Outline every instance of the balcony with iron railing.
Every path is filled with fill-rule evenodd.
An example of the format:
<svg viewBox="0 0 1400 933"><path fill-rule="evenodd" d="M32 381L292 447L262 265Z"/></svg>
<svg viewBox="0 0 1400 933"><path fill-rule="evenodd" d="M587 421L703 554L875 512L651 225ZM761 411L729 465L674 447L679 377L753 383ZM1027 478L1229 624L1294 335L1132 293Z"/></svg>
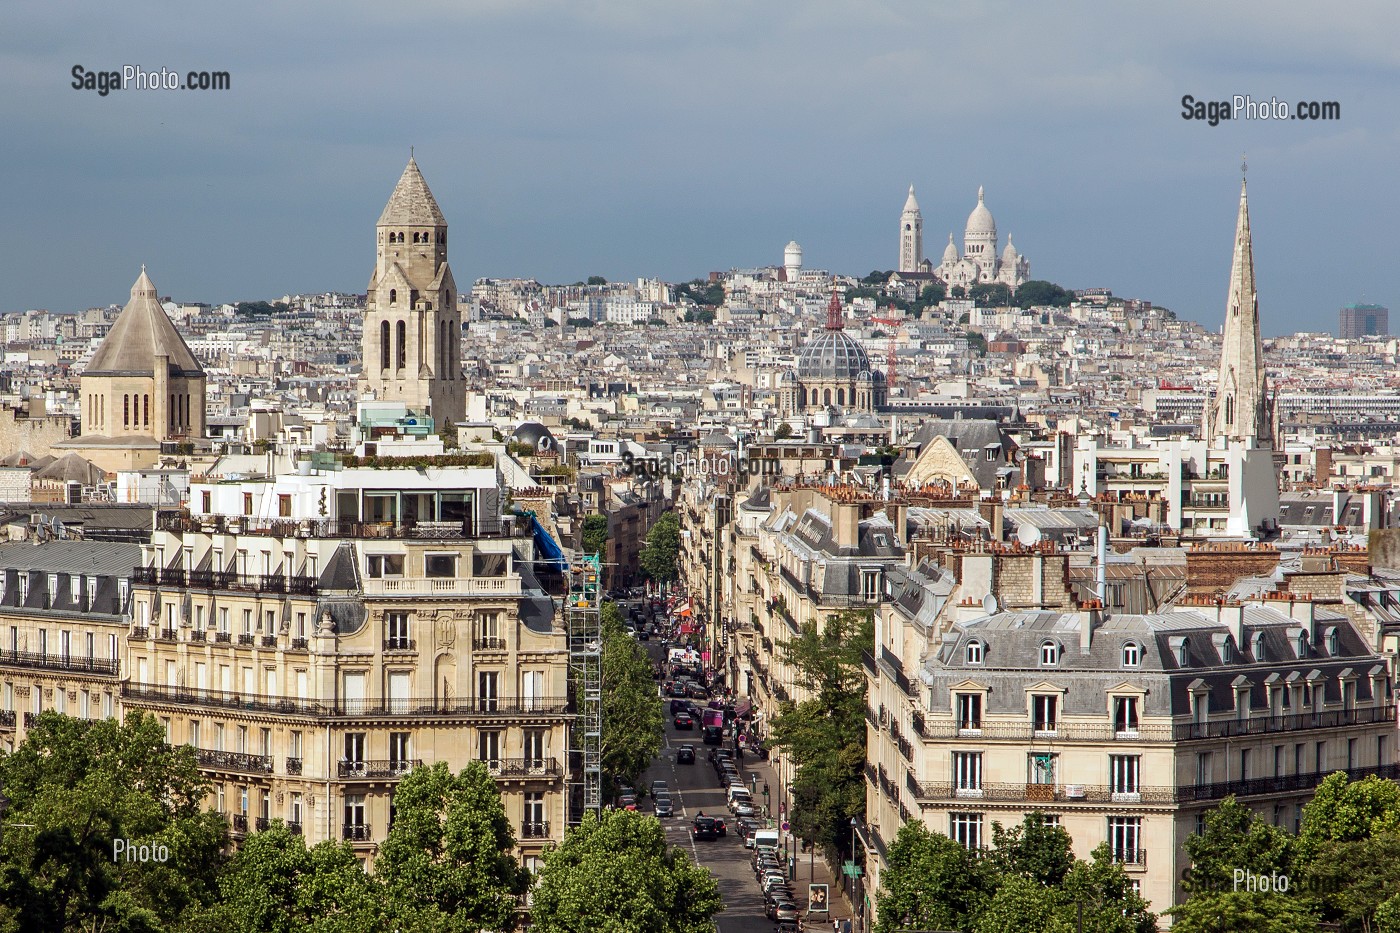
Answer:
<svg viewBox="0 0 1400 933"><path fill-rule="evenodd" d="M285 760L285 773L288 775L301 775L303 768L303 760L299 757L287 757Z"/></svg>
<svg viewBox="0 0 1400 933"><path fill-rule="evenodd" d="M346 824L342 827L342 836L344 840L355 842L366 842L371 841L371 828L368 824L358 823Z"/></svg>
<svg viewBox="0 0 1400 933"><path fill-rule="evenodd" d="M268 830L270 828L271 822L270 818L266 817L257 817L254 824L256 831L261 832Z"/></svg>
<svg viewBox="0 0 1400 933"><path fill-rule="evenodd" d="M407 638L392 637L383 641L383 650L386 652L412 652L416 651L416 641Z"/></svg>
<svg viewBox="0 0 1400 933"><path fill-rule="evenodd" d="M271 774L273 770L273 759L269 756L204 749L195 749L197 763L202 769L245 774Z"/></svg>
<svg viewBox="0 0 1400 933"><path fill-rule="evenodd" d="M558 778L562 773L562 768L558 759L553 757L526 757L522 758L503 758L486 760L487 769L494 777L513 779L538 778Z"/></svg>
<svg viewBox="0 0 1400 933"><path fill-rule="evenodd" d="M1142 849L1114 849L1111 856L1113 861L1121 865L1129 871L1146 871L1147 851Z"/></svg>
<svg viewBox="0 0 1400 933"><path fill-rule="evenodd" d="M185 570L177 568L161 568L152 566L134 567L130 579L134 586L155 586L217 591L263 593L298 596L316 596L319 591L316 578L308 575L264 574L242 574L229 571Z"/></svg>
<svg viewBox="0 0 1400 933"><path fill-rule="evenodd" d="M287 831L292 834L301 835L303 830L301 822L297 821L287 821L285 824Z"/></svg>
<svg viewBox="0 0 1400 933"><path fill-rule="evenodd" d="M71 655L36 653L15 650L13 651L0 651L0 667L11 667L95 674L106 676L116 676L119 672L119 661L115 659L76 657Z"/></svg>
<svg viewBox="0 0 1400 933"><path fill-rule="evenodd" d="M918 782L910 774L906 781L908 789L917 800L928 801L978 800L997 802L1053 802L1069 804L1128 804L1137 803L1152 804L1173 803L1178 800L1177 790L1169 786L1121 785L1116 789L1109 785L1068 784L1013 782Z"/></svg>
<svg viewBox="0 0 1400 933"><path fill-rule="evenodd" d="M1173 738L1178 741L1224 738L1318 729L1332 729L1358 725L1393 723L1396 719L1395 703L1342 709L1322 710L1274 716L1252 716L1245 718L1220 718L1203 722L1176 723L1173 727Z"/></svg>
<svg viewBox="0 0 1400 933"><path fill-rule="evenodd" d="M248 820L246 815L242 814L233 814L230 818L230 822L232 833L236 835L242 835L247 833L248 829Z"/></svg>
<svg viewBox="0 0 1400 933"><path fill-rule="evenodd" d="M521 839L544 839L549 837L550 831L550 823L546 821L542 822L538 821L529 821L521 823Z"/></svg>
<svg viewBox="0 0 1400 933"><path fill-rule="evenodd" d="M423 764L422 760L415 759L367 760L342 760L337 763L337 776L343 779L376 780L397 779Z"/></svg>
<svg viewBox="0 0 1400 933"><path fill-rule="evenodd" d="M473 639L473 649L482 651L489 650L506 650L507 646L506 639L498 636L480 636Z"/></svg>
<svg viewBox="0 0 1400 933"><path fill-rule="evenodd" d="M298 716L351 717L437 717L441 716L482 717L555 715L566 712L568 699L560 697L415 698L317 701L313 699L257 694L244 695L229 691L205 690L176 686L123 683L121 687L123 701L180 707L193 706L230 709Z"/></svg>
<svg viewBox="0 0 1400 933"><path fill-rule="evenodd" d="M521 579L517 576L505 577L422 577L372 578L364 580L362 585L365 596L404 597L502 596L520 596L522 592Z"/></svg>
<svg viewBox="0 0 1400 933"><path fill-rule="evenodd" d="M180 533L222 533L290 538L344 538L418 540L454 540L484 538L527 537L531 532L529 526L520 522L491 526L479 526L472 520L396 522L370 522L321 518L315 519L278 518L272 519L250 516L202 515L194 516L174 511L164 511L157 514L156 530Z"/></svg>
<svg viewBox="0 0 1400 933"><path fill-rule="evenodd" d="M16 712L13 710L0 710L0 728L12 730L16 727Z"/></svg>

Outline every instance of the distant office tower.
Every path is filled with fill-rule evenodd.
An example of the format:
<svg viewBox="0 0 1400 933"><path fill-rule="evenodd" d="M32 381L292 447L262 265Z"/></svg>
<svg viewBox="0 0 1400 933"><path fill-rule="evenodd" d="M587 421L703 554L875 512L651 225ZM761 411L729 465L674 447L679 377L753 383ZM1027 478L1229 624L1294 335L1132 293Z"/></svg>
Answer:
<svg viewBox="0 0 1400 933"><path fill-rule="evenodd" d="M1388 309L1379 305L1367 304L1353 304L1339 309L1339 331L1338 335L1340 339L1357 339L1365 336L1388 335Z"/></svg>
<svg viewBox="0 0 1400 933"><path fill-rule="evenodd" d="M796 281L801 271L803 262L803 252L801 246L795 241L790 241L785 248L784 255L784 265L786 280L790 282Z"/></svg>

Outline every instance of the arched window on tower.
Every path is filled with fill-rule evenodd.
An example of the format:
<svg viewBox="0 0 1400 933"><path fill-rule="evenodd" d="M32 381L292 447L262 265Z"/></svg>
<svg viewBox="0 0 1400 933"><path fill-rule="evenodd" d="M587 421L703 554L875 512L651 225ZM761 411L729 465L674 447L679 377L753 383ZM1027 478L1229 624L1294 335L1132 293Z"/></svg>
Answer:
<svg viewBox="0 0 1400 933"><path fill-rule="evenodd" d="M389 303L391 306L396 304L397 300L397 293L396 289L390 289L389 298Z"/></svg>
<svg viewBox="0 0 1400 933"><path fill-rule="evenodd" d="M123 428L130 428L130 396L124 393L123 398Z"/></svg>
<svg viewBox="0 0 1400 933"><path fill-rule="evenodd" d="M846 392L844 388L837 388L837 404L844 407L846 403Z"/></svg>
<svg viewBox="0 0 1400 933"><path fill-rule="evenodd" d="M391 329L388 321L382 321L380 327L380 366L381 370L388 370L390 366L391 338Z"/></svg>
<svg viewBox="0 0 1400 933"><path fill-rule="evenodd" d="M396 357L396 368L401 370L406 368L407 360L407 356L406 323L401 320L397 322L396 335L396 342L397 346Z"/></svg>
<svg viewBox="0 0 1400 933"><path fill-rule="evenodd" d="M445 321L440 321L437 330L437 356L439 375L445 378L448 372L446 330L447 326Z"/></svg>
<svg viewBox="0 0 1400 933"><path fill-rule="evenodd" d="M146 429L150 427L150 395L145 393L142 397L143 415L143 425Z"/></svg>
<svg viewBox="0 0 1400 933"><path fill-rule="evenodd" d="M1233 395L1227 395L1225 401L1225 422L1227 426L1233 426L1235 422L1235 400Z"/></svg>

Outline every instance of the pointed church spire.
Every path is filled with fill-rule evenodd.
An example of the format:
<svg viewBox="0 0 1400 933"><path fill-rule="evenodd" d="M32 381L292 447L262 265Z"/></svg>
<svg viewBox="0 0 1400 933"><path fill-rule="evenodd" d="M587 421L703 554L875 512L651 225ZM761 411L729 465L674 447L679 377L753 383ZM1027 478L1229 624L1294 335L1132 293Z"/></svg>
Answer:
<svg viewBox="0 0 1400 933"><path fill-rule="evenodd" d="M1268 398L1259 319L1246 181L1242 178L1241 190L1229 287L1211 439L1253 441L1264 447L1272 444L1272 420L1268 412Z"/></svg>
<svg viewBox="0 0 1400 933"><path fill-rule="evenodd" d="M391 225L410 226L446 226L445 218L420 171L412 154L378 221L379 226Z"/></svg>
<svg viewBox="0 0 1400 933"><path fill-rule="evenodd" d="M910 185L907 198L903 209L904 213L919 212L920 209L915 196L915 189L913 185Z"/></svg>

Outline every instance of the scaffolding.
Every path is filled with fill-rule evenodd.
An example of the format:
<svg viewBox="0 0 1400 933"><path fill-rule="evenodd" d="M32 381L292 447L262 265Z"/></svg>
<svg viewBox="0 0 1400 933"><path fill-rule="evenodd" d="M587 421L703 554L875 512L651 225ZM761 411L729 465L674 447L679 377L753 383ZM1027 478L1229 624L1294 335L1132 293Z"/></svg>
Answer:
<svg viewBox="0 0 1400 933"><path fill-rule="evenodd" d="M573 811L571 822L576 824L582 821L583 813L590 810L599 815L602 807L601 766L601 658L602 640L600 606L601 563L597 555L585 557L571 569L569 593L565 610L568 629L570 670L577 715L574 720L571 751L581 765L582 789L580 806Z"/></svg>

